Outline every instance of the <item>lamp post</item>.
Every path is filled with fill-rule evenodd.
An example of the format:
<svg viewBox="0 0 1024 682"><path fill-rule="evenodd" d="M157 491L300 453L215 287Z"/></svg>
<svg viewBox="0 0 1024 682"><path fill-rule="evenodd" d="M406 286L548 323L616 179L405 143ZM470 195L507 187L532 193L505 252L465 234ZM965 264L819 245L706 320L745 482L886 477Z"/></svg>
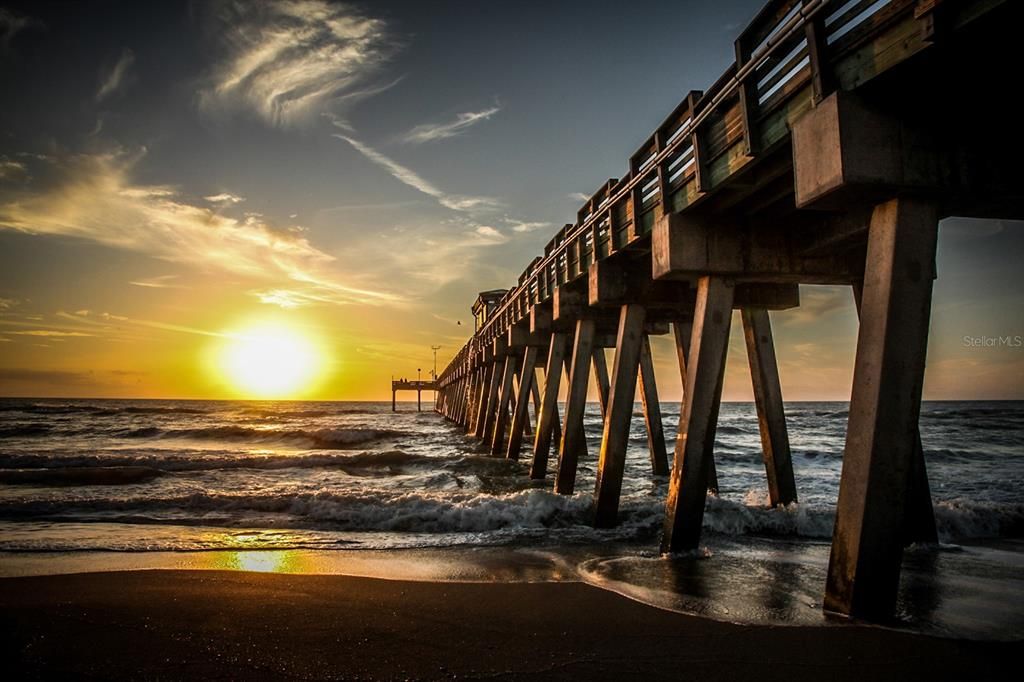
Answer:
<svg viewBox="0 0 1024 682"><path fill-rule="evenodd" d="M436 369L437 363L437 350L442 347L439 345L432 345L431 348L433 352L433 359L432 380L434 383L434 394L433 399L436 407L437 391L437 385L436 387L437 375Z"/></svg>
<svg viewBox="0 0 1024 682"><path fill-rule="evenodd" d="M420 412L421 410L421 370L419 367L417 370L417 411Z"/></svg>

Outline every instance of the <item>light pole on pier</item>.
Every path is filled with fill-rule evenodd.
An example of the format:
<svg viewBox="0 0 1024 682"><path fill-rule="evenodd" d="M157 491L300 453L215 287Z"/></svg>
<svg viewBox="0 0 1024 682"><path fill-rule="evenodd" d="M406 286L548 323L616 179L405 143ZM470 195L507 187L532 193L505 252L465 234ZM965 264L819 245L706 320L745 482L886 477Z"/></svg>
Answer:
<svg viewBox="0 0 1024 682"><path fill-rule="evenodd" d="M434 383L434 402L436 406L437 390L436 384L437 378L437 374L436 370L437 362L437 350L442 347L439 345L432 345L431 348L433 352L433 360L432 379Z"/></svg>

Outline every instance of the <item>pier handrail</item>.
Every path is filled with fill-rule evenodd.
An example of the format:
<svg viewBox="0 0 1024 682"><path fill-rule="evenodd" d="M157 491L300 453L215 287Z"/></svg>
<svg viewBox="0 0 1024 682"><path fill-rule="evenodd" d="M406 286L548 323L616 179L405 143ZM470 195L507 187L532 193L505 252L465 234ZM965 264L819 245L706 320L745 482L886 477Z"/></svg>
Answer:
<svg viewBox="0 0 1024 682"><path fill-rule="evenodd" d="M772 0L763 7L735 41L737 58L708 92L691 91L630 159L630 170L622 180L609 180L578 210L576 224L567 224L550 241L543 256L534 259L459 353L437 377L442 386L474 343L486 343L503 333L526 313L529 305L549 300L555 287L585 276L587 266L632 246L649 236L650 225L640 224L659 207L665 212L670 199L694 184L694 198L678 210L708 198L758 154L755 120L762 120L810 87L816 100L833 87L831 64L922 4L914 0ZM725 130L718 149L708 150L701 133L713 123L729 124L722 109L735 97L741 125L738 131ZM706 166L735 150L742 145L742 161L727 164L725 175L712 183ZM787 131L771 143L775 144L785 138ZM626 239L615 242L624 231Z"/></svg>

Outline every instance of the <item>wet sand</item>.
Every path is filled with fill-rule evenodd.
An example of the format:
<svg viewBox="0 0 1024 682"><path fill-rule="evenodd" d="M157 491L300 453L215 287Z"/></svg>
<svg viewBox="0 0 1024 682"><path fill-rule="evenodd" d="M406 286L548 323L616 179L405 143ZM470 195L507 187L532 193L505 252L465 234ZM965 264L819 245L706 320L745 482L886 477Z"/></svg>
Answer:
<svg viewBox="0 0 1024 682"><path fill-rule="evenodd" d="M145 678L175 679L190 678L417 679L475 678L814 679L1003 679L1024 650L1020 642L983 642L943 639L848 624L826 627L786 627L731 624L660 610L581 583L438 583L397 581L329 575L286 575L245 572L152 570L0 579L0 606L5 677L12 679L48 677Z"/></svg>

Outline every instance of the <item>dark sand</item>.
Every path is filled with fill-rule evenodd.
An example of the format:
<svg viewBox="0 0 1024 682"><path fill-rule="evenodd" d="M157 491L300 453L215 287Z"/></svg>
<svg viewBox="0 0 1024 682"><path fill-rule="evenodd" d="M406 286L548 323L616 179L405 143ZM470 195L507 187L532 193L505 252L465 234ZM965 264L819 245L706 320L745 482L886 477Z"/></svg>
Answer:
<svg viewBox="0 0 1024 682"><path fill-rule="evenodd" d="M1002 679L1010 677L1022 652L1021 643L972 642L938 639L864 626L796 627L739 626L655 609L580 583L489 584L408 582L333 576L158 570L0 579L4 679L72 677L153 679L324 678L518 678L815 679Z"/></svg>

